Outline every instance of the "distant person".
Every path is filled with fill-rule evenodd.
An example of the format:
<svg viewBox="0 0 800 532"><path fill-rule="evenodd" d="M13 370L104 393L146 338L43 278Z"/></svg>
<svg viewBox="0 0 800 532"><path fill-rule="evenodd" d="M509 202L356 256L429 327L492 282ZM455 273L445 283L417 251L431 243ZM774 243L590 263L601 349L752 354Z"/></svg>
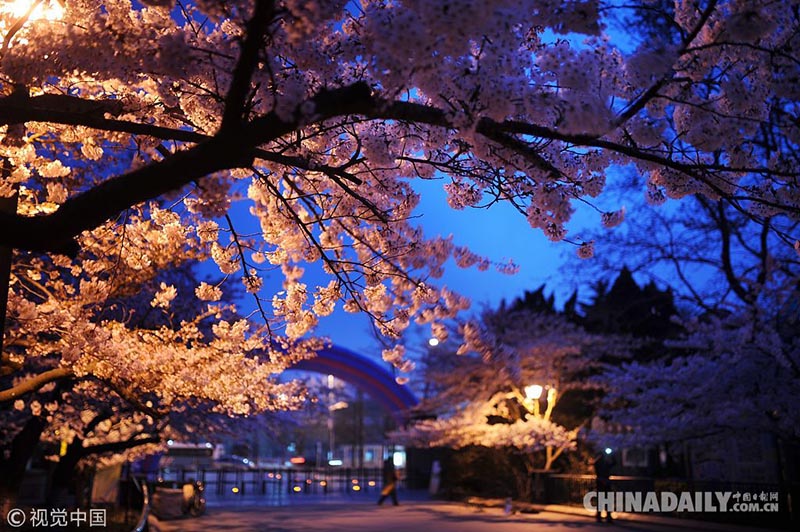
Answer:
<svg viewBox="0 0 800 532"><path fill-rule="evenodd" d="M606 448L604 452L596 456L593 461L596 477L596 490L598 493L611 491L611 482L610 480L611 470L616 463L610 448ZM602 521L602 515L598 497L596 519L598 522ZM606 509L606 520L612 523L612 516L610 511Z"/></svg>
<svg viewBox="0 0 800 532"><path fill-rule="evenodd" d="M398 506L397 491L397 475L392 458L390 457L383 462L383 486L381 492L381 496L376 504L381 505L387 497L391 497L394 506Z"/></svg>

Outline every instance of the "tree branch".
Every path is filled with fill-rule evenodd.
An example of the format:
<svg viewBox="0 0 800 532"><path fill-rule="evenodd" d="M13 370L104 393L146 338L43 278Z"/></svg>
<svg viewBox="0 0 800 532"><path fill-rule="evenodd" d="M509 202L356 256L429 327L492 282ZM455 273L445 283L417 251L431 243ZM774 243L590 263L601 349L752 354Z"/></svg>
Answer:
<svg viewBox="0 0 800 532"><path fill-rule="evenodd" d="M134 438L123 441L99 444L83 447L80 451L80 455L82 458L91 454L96 454L114 452L114 453L133 448L141 445L150 444L157 444L161 442L161 438L157 436L150 436L142 438Z"/></svg>
<svg viewBox="0 0 800 532"><path fill-rule="evenodd" d="M70 198L54 213L33 217L0 213L0 245L21 249L76 254L79 246L71 240L85 230L93 229L131 206L180 188L213 172L235 168L248 168L256 156L277 160L281 158L257 150L258 146L268 143L310 124L320 123L335 117L359 115L369 120L383 119L405 121L447 128L454 128L444 111L435 107L404 101L387 101L373 95L369 86L362 81L341 88L321 91L299 108L287 122L273 112L243 124L228 128L211 137L189 132L179 139L199 143L150 165L110 179L81 194ZM476 126L478 132L490 139L500 140L511 149L520 149L519 143L527 144L509 135L527 135L579 146L600 148L638 160L654 163L678 171L703 184L722 197L730 197L713 178L724 179L724 171L760 171L756 169L719 168L674 160L668 156L588 135L570 135L531 123L507 120L500 122L481 117ZM797 214L800 210L790 205L778 205L763 197L732 198L731 206L745 212L736 200L746 199ZM143 134L169 135L174 138L184 134L172 129L149 126L150 131ZM105 121L97 125L134 128L135 124ZM530 148L525 156L551 171L553 167L545 160L532 159ZM100 120L87 113L88 121ZM706 175L702 172L716 172L721 175ZM63 119L78 120L74 114ZM14 113L0 106L0 111Z"/></svg>
<svg viewBox="0 0 800 532"><path fill-rule="evenodd" d="M48 383L73 376L72 370L61 367L49 370L21 382L13 387L0 391L0 403L17 399L26 394L36 391Z"/></svg>
<svg viewBox="0 0 800 532"><path fill-rule="evenodd" d="M222 122L220 130L225 131L241 122L244 118L244 108L250 88L250 82L258 61L258 53L260 49L268 26L274 15L274 0L256 0L253 16L246 25L246 36L241 48L240 56L234 70L230 87L227 94Z"/></svg>
<svg viewBox="0 0 800 532"><path fill-rule="evenodd" d="M72 239L85 230L93 229L131 206L180 188L213 172L234 168L249 167L255 157L254 148L294 131L304 119L299 116L288 122L282 121L274 112L231 131L220 133L184 151L180 151L161 161L110 179L81 194L70 198L54 213L35 217L29 217L0 212L0 227L4 227L0 239L0 245L34 251L47 251L70 254L77 254L78 246ZM357 83L346 87L318 93L311 101L316 112L313 118L319 122L336 116L359 113L370 109L372 102L371 91L365 83Z"/></svg>

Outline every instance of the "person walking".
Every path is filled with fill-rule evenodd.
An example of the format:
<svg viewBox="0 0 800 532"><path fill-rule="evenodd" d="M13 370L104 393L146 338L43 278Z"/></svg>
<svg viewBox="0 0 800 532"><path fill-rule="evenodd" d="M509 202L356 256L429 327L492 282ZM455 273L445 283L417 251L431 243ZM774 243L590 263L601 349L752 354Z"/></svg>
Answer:
<svg viewBox="0 0 800 532"><path fill-rule="evenodd" d="M377 503L379 506L383 503L387 497L391 497L394 507L399 505L397 497L397 473L391 456L385 460L383 466L383 486L381 491L381 495Z"/></svg>
<svg viewBox="0 0 800 532"><path fill-rule="evenodd" d="M597 493L611 491L611 483L610 478L611 470L616 463L615 459L611 454L611 449L607 448L604 453L600 453L593 461L596 477L596 489ZM602 514L600 505L598 500L597 506L596 521L602 522ZM611 511L606 508L606 520L612 523L612 518Z"/></svg>

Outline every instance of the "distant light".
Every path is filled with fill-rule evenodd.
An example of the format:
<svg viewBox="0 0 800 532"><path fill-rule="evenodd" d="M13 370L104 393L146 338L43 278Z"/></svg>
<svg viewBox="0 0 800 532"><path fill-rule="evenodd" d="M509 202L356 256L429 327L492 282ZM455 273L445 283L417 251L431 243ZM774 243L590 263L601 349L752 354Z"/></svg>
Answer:
<svg viewBox="0 0 800 532"><path fill-rule="evenodd" d="M352 488L353 491L360 491L361 489L362 488L358 485L353 485Z"/></svg>
<svg viewBox="0 0 800 532"><path fill-rule="evenodd" d="M312 484L312 480L310 479L306 479L306 484Z"/></svg>
<svg viewBox="0 0 800 532"><path fill-rule="evenodd" d="M239 493L239 489L238 487L234 487L230 490L234 493Z"/></svg>
<svg viewBox="0 0 800 532"><path fill-rule="evenodd" d="M608 448L605 448L605 453L607 454L611 454L613 452L611 448L610 447L606 447Z"/></svg>
<svg viewBox="0 0 800 532"><path fill-rule="evenodd" d="M351 482L353 484L358 484L359 482L359 480L357 479L352 479Z"/></svg>
<svg viewBox="0 0 800 532"><path fill-rule="evenodd" d="M245 458L243 458L242 461L244 464L248 464L250 463L249 459Z"/></svg>
<svg viewBox="0 0 800 532"><path fill-rule="evenodd" d="M323 480L324 481L320 481L320 486L324 486L323 487L327 485L327 482Z"/></svg>
<svg viewBox="0 0 800 532"><path fill-rule="evenodd" d="M304 457L300 456L298 456L290 458L290 463L295 464L304 464L306 461Z"/></svg>
<svg viewBox="0 0 800 532"><path fill-rule="evenodd" d="M206 448L213 448L213 444L209 442L208 441L205 445Z"/></svg>
<svg viewBox="0 0 800 532"><path fill-rule="evenodd" d="M340 459L331 459L333 460L329 460L328 463L331 466L339 466L343 465L343 461Z"/></svg>
<svg viewBox="0 0 800 532"><path fill-rule="evenodd" d="M299 486L294 486L293 489L294 492L300 492L302 488Z"/></svg>
<svg viewBox="0 0 800 532"><path fill-rule="evenodd" d="M172 446L174 443L175 442L171 439L170 438L167 442L167 443L168 446Z"/></svg>
<svg viewBox="0 0 800 532"><path fill-rule="evenodd" d="M330 388L334 388L335 383L335 379L334 375L330 374L327 377L327 387Z"/></svg>
<svg viewBox="0 0 800 532"><path fill-rule="evenodd" d="M370 485L371 487L376 485L376 482L374 481L369 481L368 483L369 487Z"/></svg>
<svg viewBox="0 0 800 532"><path fill-rule="evenodd" d="M392 459L394 466L400 468L404 467L405 463L405 452L399 451L393 453Z"/></svg>
<svg viewBox="0 0 800 532"><path fill-rule="evenodd" d="M281 474L277 474L275 477L275 478L280 480L282 477L282 475Z"/></svg>
<svg viewBox="0 0 800 532"><path fill-rule="evenodd" d="M438 346L440 342L439 341L437 338L433 337L428 340L428 342L429 346L434 347Z"/></svg>

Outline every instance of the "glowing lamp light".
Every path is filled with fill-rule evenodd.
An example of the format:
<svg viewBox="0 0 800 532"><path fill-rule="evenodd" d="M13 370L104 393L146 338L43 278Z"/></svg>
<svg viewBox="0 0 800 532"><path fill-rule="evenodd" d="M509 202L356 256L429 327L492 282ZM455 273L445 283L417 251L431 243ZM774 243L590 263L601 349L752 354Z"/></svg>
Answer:
<svg viewBox="0 0 800 532"><path fill-rule="evenodd" d="M525 387L524 390L527 399L537 400L541 398L544 390L542 386L533 384L535 385L530 385Z"/></svg>
<svg viewBox="0 0 800 532"><path fill-rule="evenodd" d="M293 489L294 492L299 492L301 491L301 487L299 486L294 486Z"/></svg>
<svg viewBox="0 0 800 532"><path fill-rule="evenodd" d="M234 487L230 490L235 494L240 492L238 491L240 491L238 487Z"/></svg>
<svg viewBox="0 0 800 532"><path fill-rule="evenodd" d="M28 16L29 21L41 20L54 21L62 19L64 15L64 6L61 0L45 0L39 2L33 9ZM37 1L35 0L13 0L0 5L0 12L6 13L17 19L25 17Z"/></svg>
<svg viewBox="0 0 800 532"><path fill-rule="evenodd" d="M301 456L298 456L290 458L290 463L293 464L304 464L306 460L305 459L305 458Z"/></svg>
<svg viewBox="0 0 800 532"><path fill-rule="evenodd" d="M613 454L611 453L613 452L612 449L609 447L608 447L604 450L607 455Z"/></svg>
<svg viewBox="0 0 800 532"><path fill-rule="evenodd" d="M323 480L324 481L320 481L319 485L324 487L327 486L327 482Z"/></svg>
<svg viewBox="0 0 800 532"><path fill-rule="evenodd" d="M428 341L429 346L434 347L438 346L440 342L437 338L431 337Z"/></svg>
<svg viewBox="0 0 800 532"><path fill-rule="evenodd" d="M353 485L352 488L353 491L360 491L361 489L362 488L358 485Z"/></svg>
<svg viewBox="0 0 800 532"><path fill-rule="evenodd" d="M368 484L370 487L374 487L376 484L376 482L374 481L369 481Z"/></svg>

